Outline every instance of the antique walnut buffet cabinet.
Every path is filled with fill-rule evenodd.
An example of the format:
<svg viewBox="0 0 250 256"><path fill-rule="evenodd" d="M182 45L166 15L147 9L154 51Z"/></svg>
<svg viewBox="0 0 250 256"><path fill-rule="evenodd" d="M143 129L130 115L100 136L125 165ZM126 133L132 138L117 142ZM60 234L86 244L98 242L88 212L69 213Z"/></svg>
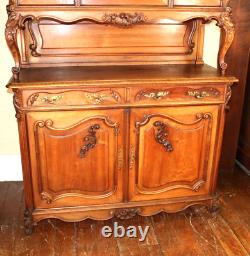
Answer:
<svg viewBox="0 0 250 256"><path fill-rule="evenodd" d="M12 70L13 76L7 87L14 93L14 103L19 130L23 172L26 209L24 215L26 234L31 233L33 225L46 218L56 218L66 221L79 221L89 218L99 220L112 218L114 216L125 219L138 215L147 216L162 212L176 212L197 204L207 205L211 210L215 210L215 192L219 158L223 133L225 112L231 96L231 87L237 80L226 75L227 64L223 60L233 40L235 31L231 16L231 11L226 0L11 0L7 7L8 19L6 26L6 40L15 61L15 65ZM221 38L217 69L205 65L203 61L204 29L206 24L213 20L221 29Z"/></svg>

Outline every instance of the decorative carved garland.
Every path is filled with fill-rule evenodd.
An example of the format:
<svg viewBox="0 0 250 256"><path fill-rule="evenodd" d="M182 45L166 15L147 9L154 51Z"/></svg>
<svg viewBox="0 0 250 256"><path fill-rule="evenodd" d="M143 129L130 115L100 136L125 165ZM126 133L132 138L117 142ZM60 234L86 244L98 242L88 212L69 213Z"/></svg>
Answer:
<svg viewBox="0 0 250 256"><path fill-rule="evenodd" d="M114 214L116 217L122 220L130 219L136 216L139 212L139 208L129 208L127 209L117 209Z"/></svg>
<svg viewBox="0 0 250 256"><path fill-rule="evenodd" d="M127 13L111 13L109 14L105 13L102 19L103 22L107 24L116 25L123 27L130 27L137 24L141 24L146 22L147 18L143 13L133 13L135 14Z"/></svg>
<svg viewBox="0 0 250 256"><path fill-rule="evenodd" d="M167 125L164 123L160 121L155 121L153 125L157 128L157 133L155 135L155 140L165 148L167 152L171 152L173 151L173 147L169 140L167 139L168 135L167 130L166 132Z"/></svg>
<svg viewBox="0 0 250 256"><path fill-rule="evenodd" d="M89 127L88 131L90 133L83 138L84 144L81 148L80 151L80 157L83 158L85 157L87 152L95 147L97 142L96 133L97 130L100 129L100 125L99 124L95 124Z"/></svg>

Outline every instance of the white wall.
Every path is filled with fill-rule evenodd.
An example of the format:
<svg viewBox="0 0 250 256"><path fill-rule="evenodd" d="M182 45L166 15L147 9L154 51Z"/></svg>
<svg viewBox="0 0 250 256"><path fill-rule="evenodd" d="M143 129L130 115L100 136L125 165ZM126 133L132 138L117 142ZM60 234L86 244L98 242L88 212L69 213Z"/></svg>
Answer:
<svg viewBox="0 0 250 256"><path fill-rule="evenodd" d="M14 62L6 44L5 39L4 33L5 25L7 19L7 15L5 11L5 7L9 1L6 0L0 0L0 8L1 12L0 19L0 121L0 175L0 181L5 180L21 180L22 178L21 166L19 153L18 136L17 126L16 122L14 109L12 103L12 95L8 93L5 87L11 75L11 68Z"/></svg>
<svg viewBox="0 0 250 256"><path fill-rule="evenodd" d="M4 34L5 24L7 19L7 15L5 11L5 7L8 3L8 0L0 0L0 8L1 12L0 19L0 118L1 122L0 129L0 181L17 180L22 180L22 176L18 138L17 122L16 122L14 109L12 103L12 95L8 93L5 87L8 81L11 76L11 68L14 64L12 57L10 53L6 44ZM204 55L205 62L211 65L216 67L216 63L218 47L219 43L219 29L212 24L206 26L205 38Z"/></svg>

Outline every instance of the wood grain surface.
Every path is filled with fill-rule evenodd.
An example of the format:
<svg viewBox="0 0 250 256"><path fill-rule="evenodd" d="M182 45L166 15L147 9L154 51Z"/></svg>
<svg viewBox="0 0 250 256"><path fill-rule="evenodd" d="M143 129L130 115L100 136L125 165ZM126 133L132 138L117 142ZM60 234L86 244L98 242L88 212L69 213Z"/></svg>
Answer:
<svg viewBox="0 0 250 256"><path fill-rule="evenodd" d="M250 178L239 171L232 177L228 178L224 176L219 178L219 186L218 191L220 195L221 211L217 215L213 215L204 208L197 207L180 213L172 214L161 213L152 217L142 217L138 216L130 220L123 221L116 219L105 221L98 221L88 220L78 223L66 223L56 220L51 219L40 222L31 236L24 235L23 218L23 186L21 182L0 182L0 256L17 256L21 255L52 256L56 255L71 256L78 256L121 255L125 256L130 255L150 255L154 256L163 255L169 255L192 256L190 255L211 256L220 255L222 256L249 255L250 251L250 222L249 218L250 210L249 204ZM118 221L120 225L128 226L133 225L150 226L148 236L144 242L139 242L138 239L124 238L103 238L101 235L101 229L104 225L108 225L112 226L114 221Z"/></svg>

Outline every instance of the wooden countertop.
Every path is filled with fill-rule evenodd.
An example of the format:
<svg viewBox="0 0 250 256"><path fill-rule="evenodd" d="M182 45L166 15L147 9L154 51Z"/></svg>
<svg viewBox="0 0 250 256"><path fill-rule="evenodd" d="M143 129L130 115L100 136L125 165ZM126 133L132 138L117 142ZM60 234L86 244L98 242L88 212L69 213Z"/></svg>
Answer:
<svg viewBox="0 0 250 256"><path fill-rule="evenodd" d="M132 84L157 83L182 83L185 79L185 83L199 83L206 82L229 83L237 82L238 80L234 77L221 75L219 70L207 65L151 65L143 66L105 66L83 67L65 67L23 68L20 73L19 81L14 81L12 78L7 86L9 88L14 88L38 86L64 86L81 85L83 86L96 85L100 86L116 84Z"/></svg>

